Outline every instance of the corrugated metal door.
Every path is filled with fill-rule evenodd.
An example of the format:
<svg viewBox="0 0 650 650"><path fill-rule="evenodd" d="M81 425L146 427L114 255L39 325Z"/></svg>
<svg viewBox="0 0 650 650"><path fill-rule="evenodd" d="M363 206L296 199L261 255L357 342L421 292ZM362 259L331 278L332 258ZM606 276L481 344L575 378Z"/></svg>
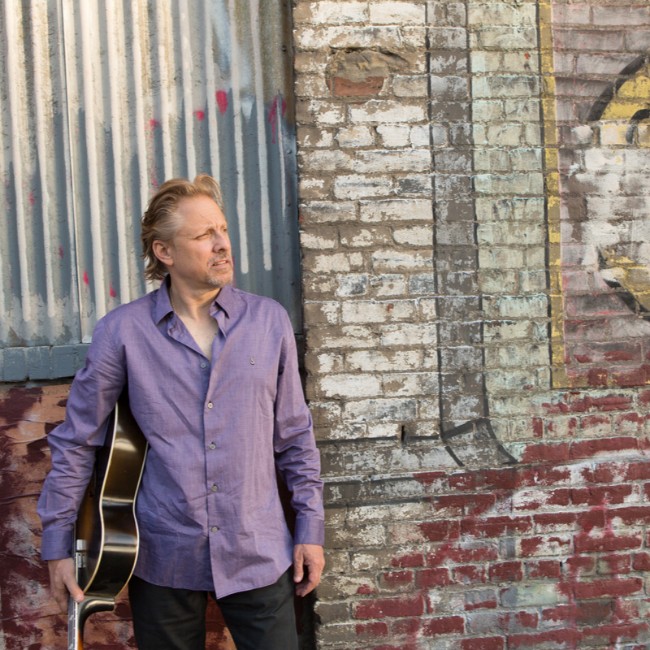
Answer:
<svg viewBox="0 0 650 650"><path fill-rule="evenodd" d="M138 223L150 195L165 179L208 171L221 180L225 196L240 287L277 298L290 310L296 330L300 329L299 262L296 209L295 132L292 118L289 2L281 0L3 0L0 18L0 200L4 206L0 236L0 286L1 290L0 345L4 348L68 345L89 341L96 320L109 310L144 293Z"/></svg>

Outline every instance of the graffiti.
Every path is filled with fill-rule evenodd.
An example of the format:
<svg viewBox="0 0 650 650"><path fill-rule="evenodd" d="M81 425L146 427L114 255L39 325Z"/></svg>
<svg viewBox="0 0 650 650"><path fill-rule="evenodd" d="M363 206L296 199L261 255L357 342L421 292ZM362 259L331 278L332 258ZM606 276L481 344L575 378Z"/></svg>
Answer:
<svg viewBox="0 0 650 650"><path fill-rule="evenodd" d="M550 175L556 163L559 177L558 197L549 196L549 240L560 244L551 255L551 268L560 268L556 284L553 288L554 338L555 386L583 387L636 386L650 383L648 337L650 330L650 198L646 180L650 162L650 67L648 55L620 52L620 28L603 28L601 46L608 55L591 59L592 67L588 74L578 74L569 61L585 61L590 39L576 37L570 14L553 2L555 17L549 49L555 53L544 61L552 90L546 116L547 149L557 148L557 161L547 154ZM639 45L646 38L646 51L650 44L650 36L639 35ZM599 19L595 8L593 21Z"/></svg>

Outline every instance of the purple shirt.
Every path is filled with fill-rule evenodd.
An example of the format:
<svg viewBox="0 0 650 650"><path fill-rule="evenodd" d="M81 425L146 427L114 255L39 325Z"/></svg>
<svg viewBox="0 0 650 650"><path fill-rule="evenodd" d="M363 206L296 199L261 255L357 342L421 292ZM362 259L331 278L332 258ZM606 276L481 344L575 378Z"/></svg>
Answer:
<svg viewBox="0 0 650 650"><path fill-rule="evenodd" d="M277 302L227 286L221 290L210 312L220 327L213 344L212 364L203 354L179 318L172 311L165 282L160 289L110 312L97 323L84 368L77 373L70 390L65 421L48 435L53 467L46 479L38 508L43 524L42 556L45 560L71 557L74 524L87 480L93 468L95 448L103 443L107 417L127 381L131 409L150 446L136 506L141 541L135 574L156 585L217 592L218 597L274 583L291 564L294 543L324 544L324 520L319 457L299 376L293 330L287 313ZM276 468L288 487L295 516L294 537L288 530L278 490Z"/></svg>

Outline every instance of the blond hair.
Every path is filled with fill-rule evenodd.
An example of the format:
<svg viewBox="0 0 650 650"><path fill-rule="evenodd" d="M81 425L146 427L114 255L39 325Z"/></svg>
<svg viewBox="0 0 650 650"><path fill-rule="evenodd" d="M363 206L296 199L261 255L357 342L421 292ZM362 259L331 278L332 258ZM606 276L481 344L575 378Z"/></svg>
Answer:
<svg viewBox="0 0 650 650"><path fill-rule="evenodd" d="M167 275L167 268L155 255L153 251L153 245L156 240L168 242L173 238L178 230L177 206L182 199L203 195L213 199L220 209L225 212L221 190L218 182L208 174L201 174L196 176L193 182L182 178L177 178L166 181L151 199L142 219L141 226L141 237L143 256L145 263L144 275L149 280L161 280Z"/></svg>

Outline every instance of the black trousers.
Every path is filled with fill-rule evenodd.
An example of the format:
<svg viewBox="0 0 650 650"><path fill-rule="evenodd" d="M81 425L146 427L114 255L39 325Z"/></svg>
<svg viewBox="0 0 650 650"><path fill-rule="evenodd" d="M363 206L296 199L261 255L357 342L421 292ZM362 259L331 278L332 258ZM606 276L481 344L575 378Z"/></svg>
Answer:
<svg viewBox="0 0 650 650"><path fill-rule="evenodd" d="M139 650L205 650L206 634L206 610L209 596L214 597L214 593L161 587L146 582L134 576L129 583L129 598L132 611L135 636ZM299 650L294 607L294 587L290 572L288 571L274 584L269 586L216 599L222 614L238 650Z"/></svg>

